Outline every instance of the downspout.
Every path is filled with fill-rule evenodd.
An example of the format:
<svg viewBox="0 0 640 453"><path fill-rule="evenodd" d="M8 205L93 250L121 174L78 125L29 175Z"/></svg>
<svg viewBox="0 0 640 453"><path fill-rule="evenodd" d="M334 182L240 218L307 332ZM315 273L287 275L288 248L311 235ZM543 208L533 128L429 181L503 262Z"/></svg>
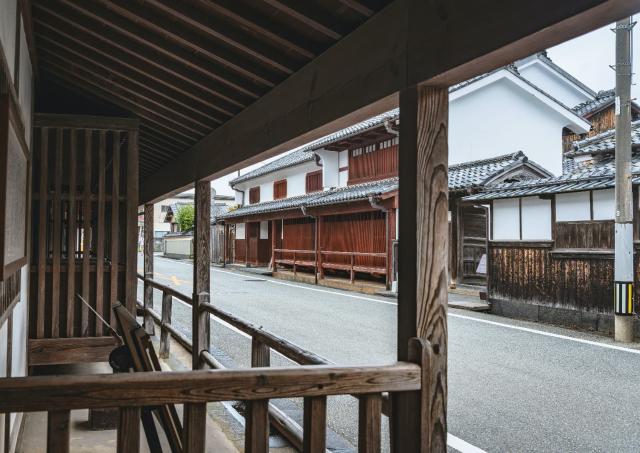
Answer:
<svg viewBox="0 0 640 453"><path fill-rule="evenodd" d="M393 128L390 120L386 120L384 123L384 126L387 132L393 135L397 136L399 135L399 131Z"/></svg>
<svg viewBox="0 0 640 453"><path fill-rule="evenodd" d="M389 224L389 209L379 204L381 200L379 196L369 195L368 199L371 206L375 209L377 209L385 213L385 247L387 258L387 260L390 260L389 237L390 237ZM387 289L389 289L392 283L390 280L387 284ZM385 127L387 127L387 122L385 122ZM387 261L387 269L389 265Z"/></svg>
<svg viewBox="0 0 640 453"><path fill-rule="evenodd" d="M314 216L308 213L306 205L302 204L301 209L303 216L312 218L315 222L314 243L314 252L315 264L314 281L315 285L319 284L318 283L318 220L317 216Z"/></svg>

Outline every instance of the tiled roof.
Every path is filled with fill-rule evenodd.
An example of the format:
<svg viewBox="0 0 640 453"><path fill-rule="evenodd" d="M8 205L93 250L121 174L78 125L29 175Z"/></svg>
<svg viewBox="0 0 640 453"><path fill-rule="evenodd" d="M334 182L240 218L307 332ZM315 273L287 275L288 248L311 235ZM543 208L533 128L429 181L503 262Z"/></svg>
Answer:
<svg viewBox="0 0 640 453"><path fill-rule="evenodd" d="M584 154L598 153L612 151L615 149L615 129L611 129L583 140L572 142L573 150L565 155L569 157ZM632 146L640 146L640 120L637 120L631 123L631 130Z"/></svg>
<svg viewBox="0 0 640 453"><path fill-rule="evenodd" d="M591 161L582 163L574 167L573 171L557 177L536 179L517 182L500 184L486 188L483 192L466 197L465 200L486 200L568 192L614 187L615 167L615 160L613 154L599 158L595 158ZM640 184L640 153L634 153L632 161L633 184Z"/></svg>
<svg viewBox="0 0 640 453"><path fill-rule="evenodd" d="M521 150L515 153L498 156L493 158L468 162L449 166L449 178L448 182L449 190L460 190L469 188L482 186L484 182L495 177L506 169L510 168L515 164L528 161L525 155Z"/></svg>
<svg viewBox="0 0 640 453"><path fill-rule="evenodd" d="M375 196L398 189L398 178L389 178L389 179L353 185L329 190L271 201L258 203L250 205L246 205L219 216L219 219L226 219L293 209L300 209L304 206L319 206L335 204L359 200L366 199L370 196Z"/></svg>
<svg viewBox="0 0 640 453"><path fill-rule="evenodd" d="M580 87L586 92L595 97L597 94L595 91L573 76L559 66L549 58L547 53L548 52L544 51L537 54L538 58L543 61L557 72L562 75L576 85Z"/></svg>
<svg viewBox="0 0 640 453"><path fill-rule="evenodd" d="M314 154L306 153L301 149L298 149L258 168L236 178L229 183L232 187L238 183L279 170L307 162L313 161L315 158Z"/></svg>
<svg viewBox="0 0 640 453"><path fill-rule="evenodd" d="M609 90L602 90L597 93L595 99L586 101L579 104L573 107L572 110L578 114L583 117L592 113L614 102L615 94L615 89L611 89Z"/></svg>

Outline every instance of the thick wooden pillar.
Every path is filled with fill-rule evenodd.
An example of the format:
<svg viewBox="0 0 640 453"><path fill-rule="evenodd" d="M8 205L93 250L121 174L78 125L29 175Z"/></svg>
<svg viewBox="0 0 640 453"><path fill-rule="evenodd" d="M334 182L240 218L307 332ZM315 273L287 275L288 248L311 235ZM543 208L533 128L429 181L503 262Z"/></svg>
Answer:
<svg viewBox="0 0 640 453"><path fill-rule="evenodd" d="M136 309L137 289L137 264L138 242L138 205L139 185L138 162L138 129L129 131L128 138L127 161L127 202L126 212L127 220L126 243L126 278L125 289L126 299L125 304L130 313L135 313Z"/></svg>
<svg viewBox="0 0 640 453"><path fill-rule="evenodd" d="M144 205L144 247L143 251L144 259L144 274L145 278L153 279L154 273L153 263L154 259L154 251L153 247L154 237L154 205L150 203ZM145 281L144 284L144 308L153 309L153 287ZM150 335L154 335L154 321L150 314L144 313L144 325L146 332Z"/></svg>
<svg viewBox="0 0 640 453"><path fill-rule="evenodd" d="M193 369L199 369L201 364L200 355L201 351L209 350L210 336L210 329L209 314L200 310L201 304L210 302L210 237L211 233L210 222L211 192L211 185L209 181L197 181L195 185L195 209L194 234L193 293L192 322L193 348L192 365Z"/></svg>
<svg viewBox="0 0 640 453"><path fill-rule="evenodd" d="M421 394L412 393L394 394L391 422L393 452L446 452L447 351L447 314L448 192L447 184L448 162L447 136L448 88L420 87L413 86L400 91L400 134L399 173L400 191L399 245L398 344L398 360L414 360L408 346L412 337L418 337L430 342L434 355L428 375L422 382L428 382Z"/></svg>

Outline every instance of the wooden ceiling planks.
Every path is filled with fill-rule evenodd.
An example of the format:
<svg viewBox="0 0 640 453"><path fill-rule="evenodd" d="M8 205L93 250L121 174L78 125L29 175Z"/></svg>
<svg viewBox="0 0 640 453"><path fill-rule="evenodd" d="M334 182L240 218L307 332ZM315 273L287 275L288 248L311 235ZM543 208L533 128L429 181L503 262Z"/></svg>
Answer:
<svg viewBox="0 0 640 453"><path fill-rule="evenodd" d="M32 0L32 10L38 57L42 67L42 76L50 78L60 85L85 97L98 99L126 110L140 119L140 173L143 177L153 173L186 150L317 56L387 3L382 0L337 0L301 2L267 0L260 2L237 0L187 0L180 2L159 0Z"/></svg>

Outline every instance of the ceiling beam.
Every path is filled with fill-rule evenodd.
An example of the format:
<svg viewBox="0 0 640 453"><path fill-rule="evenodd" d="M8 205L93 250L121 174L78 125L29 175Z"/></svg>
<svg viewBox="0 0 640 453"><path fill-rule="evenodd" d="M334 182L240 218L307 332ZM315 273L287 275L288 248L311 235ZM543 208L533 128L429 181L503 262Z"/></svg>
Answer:
<svg viewBox="0 0 640 453"><path fill-rule="evenodd" d="M246 5L241 4L235 0L191 0L193 3L210 12L218 15L238 24L256 34L264 37L285 49L308 59L312 59L324 49L315 42L307 39L302 35L289 30L286 27L280 26Z"/></svg>
<svg viewBox="0 0 640 453"><path fill-rule="evenodd" d="M370 17L374 14L374 10L373 10L364 4L357 0L339 0L342 4L355 11L366 17Z"/></svg>
<svg viewBox="0 0 640 453"><path fill-rule="evenodd" d="M299 59L293 59L271 45L245 32L241 28L233 27L227 22L221 21L214 15L203 14L203 12L186 2L177 2L173 0L144 0L145 8L153 7L167 15L180 21L188 27L196 30L202 34L221 42L284 74L291 74L311 58ZM117 0L119 4L122 0Z"/></svg>
<svg viewBox="0 0 640 453"><path fill-rule="evenodd" d="M241 77L234 71L221 64L217 64L165 38L147 30L140 26L88 1L66 0L58 0L73 9L81 17L74 17L72 21L81 23L89 18L100 24L99 29L103 29L110 39L114 36L124 37L124 47L139 48L142 53L152 54L157 53L161 54L227 86L227 90L234 91L250 96L259 96L267 89L271 88L275 82L257 79L251 80Z"/></svg>
<svg viewBox="0 0 640 453"><path fill-rule="evenodd" d="M204 102L208 102L211 106L226 114L234 114L257 98L257 94L230 93L227 86L208 74L204 75L199 72L194 71L168 57L155 53L144 53L140 46L132 46L128 40L116 34L107 34L99 32L104 28L102 24L66 8L62 5L57 5L52 9L50 3L34 3L37 20L56 28L60 32L67 30L79 40L84 42L98 53L109 55L113 58L117 58L129 66L136 67L157 80L165 79L178 89L186 93L193 92L194 88L200 92Z"/></svg>
<svg viewBox="0 0 640 453"><path fill-rule="evenodd" d="M339 25L338 18L331 16L313 5L312 2L291 0L262 0L266 3L277 10L288 15L298 21L302 24L336 41L341 39L348 31Z"/></svg>
<svg viewBox="0 0 640 453"><path fill-rule="evenodd" d="M133 112L142 113L151 117L176 133L190 140L196 140L212 129L196 125L191 121L179 118L177 114L156 101L147 98L139 92L130 91L118 85L108 78L98 74L91 73L77 64L65 61L41 48L41 59L52 72L61 71L66 74L73 76L91 86L96 87L109 96L111 101L129 109Z"/></svg>
<svg viewBox="0 0 640 453"><path fill-rule="evenodd" d="M140 196L144 203L188 186L198 179L215 177L303 144L397 106L397 93L400 88L421 83L449 86L562 42L636 12L640 7L635 0L584 0L568 2L553 0L539 0L535 2L502 2L499 9L475 0L459 0L447 2L427 2L416 0L397 0L236 116L203 139L177 159L142 181Z"/></svg>
<svg viewBox="0 0 640 453"><path fill-rule="evenodd" d="M41 46L69 59L76 58L117 76L136 86L141 86L153 91L159 96L177 105L206 122L221 123L229 119L230 115L223 115L219 112L211 108L208 104L199 102L198 96L188 97L171 85L150 77L138 68L123 64L117 59L107 54L100 54L80 41L72 40L68 36L53 29L48 29L39 22L36 22L36 28Z"/></svg>
<svg viewBox="0 0 640 453"><path fill-rule="evenodd" d="M94 63L86 58L82 53L72 53L41 37L39 41L39 51L47 55L61 65L69 64L79 67L91 74L95 77L104 80L106 84L117 87L121 90L157 106L160 111L167 111L170 117L180 117L181 121L203 128L205 132L209 132L224 121L208 117L196 110L195 112L185 108L173 98L167 95L162 91L155 90L148 85L130 79L112 71L104 65Z"/></svg>

